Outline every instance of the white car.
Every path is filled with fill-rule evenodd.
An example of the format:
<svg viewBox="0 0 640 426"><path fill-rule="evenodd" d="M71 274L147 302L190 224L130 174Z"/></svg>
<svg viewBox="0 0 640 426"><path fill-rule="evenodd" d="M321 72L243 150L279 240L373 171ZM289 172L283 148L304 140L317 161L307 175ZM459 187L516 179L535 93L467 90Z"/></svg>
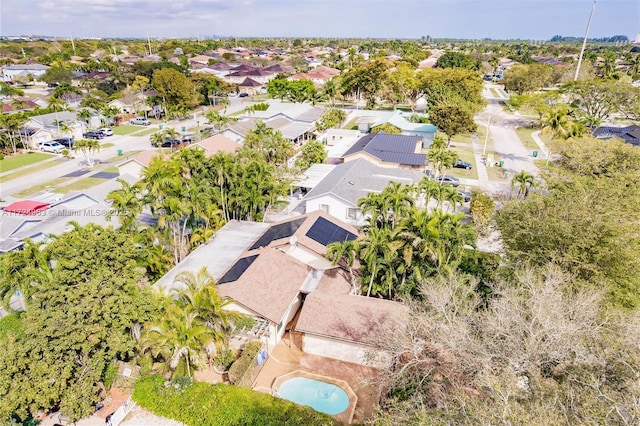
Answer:
<svg viewBox="0 0 640 426"><path fill-rule="evenodd" d="M40 150L44 152L56 153L57 154L61 153L63 150L67 149L66 147L58 142L50 141L52 142L46 142L40 143Z"/></svg>
<svg viewBox="0 0 640 426"><path fill-rule="evenodd" d="M147 126L151 124L151 123L148 119L142 118L135 118L130 120L130 124L135 125L142 125Z"/></svg>
<svg viewBox="0 0 640 426"><path fill-rule="evenodd" d="M114 133L113 133L112 129L108 128L101 128L96 130L100 132L105 136L113 136Z"/></svg>

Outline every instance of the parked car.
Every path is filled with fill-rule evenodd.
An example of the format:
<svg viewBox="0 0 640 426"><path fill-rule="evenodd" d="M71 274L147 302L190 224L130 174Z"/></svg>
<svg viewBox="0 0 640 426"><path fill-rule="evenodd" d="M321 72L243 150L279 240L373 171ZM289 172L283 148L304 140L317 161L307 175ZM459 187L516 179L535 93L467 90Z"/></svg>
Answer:
<svg viewBox="0 0 640 426"><path fill-rule="evenodd" d="M457 160L451 165L455 168L462 168L468 170L472 169L472 164L468 162L460 160Z"/></svg>
<svg viewBox="0 0 640 426"><path fill-rule="evenodd" d="M109 128L101 128L96 130L100 132L105 136L113 136L113 130Z"/></svg>
<svg viewBox="0 0 640 426"><path fill-rule="evenodd" d="M184 143L189 144L193 143L195 139L195 135L193 134L183 134L181 138L181 142Z"/></svg>
<svg viewBox="0 0 640 426"><path fill-rule="evenodd" d="M130 120L129 123L133 125L138 125L149 126L151 123L148 119L140 117L138 117Z"/></svg>
<svg viewBox="0 0 640 426"><path fill-rule="evenodd" d="M55 141L49 141L51 142L46 142L40 143L40 150L44 152L56 153L57 154L61 153L65 148L66 150L65 146Z"/></svg>
<svg viewBox="0 0 640 426"><path fill-rule="evenodd" d="M239 96L240 98L247 97L250 95L247 93L240 93Z"/></svg>
<svg viewBox="0 0 640 426"><path fill-rule="evenodd" d="M457 190L457 193L461 195L463 197L464 203L470 202L471 198L471 193L467 192L468 191Z"/></svg>
<svg viewBox="0 0 640 426"><path fill-rule="evenodd" d="M441 176L436 179L441 185L450 185L454 187L458 187L460 184L459 179L455 177L451 176L443 175L445 176Z"/></svg>
<svg viewBox="0 0 640 426"><path fill-rule="evenodd" d="M75 142L74 138L66 137L65 138L61 138L53 140L52 142L57 142L69 149L73 148L73 146Z"/></svg>
<svg viewBox="0 0 640 426"><path fill-rule="evenodd" d="M103 133L102 132L97 130L92 130L94 131L89 131L83 134L83 137L89 139L102 139L105 137Z"/></svg>

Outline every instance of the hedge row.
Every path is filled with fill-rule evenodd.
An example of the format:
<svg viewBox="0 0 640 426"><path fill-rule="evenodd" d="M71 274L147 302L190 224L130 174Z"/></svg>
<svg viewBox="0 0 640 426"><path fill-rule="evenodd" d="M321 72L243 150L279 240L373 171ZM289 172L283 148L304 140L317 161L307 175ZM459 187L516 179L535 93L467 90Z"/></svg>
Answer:
<svg viewBox="0 0 640 426"><path fill-rule="evenodd" d="M165 384L165 379L158 375L142 377L137 381L132 398L139 405L157 415L173 419L191 426L211 426L259 425L263 426L300 425L336 425L341 424L327 415L316 412L310 408L297 405L288 401L248 389L220 383L215 385L197 382L192 384L180 385L172 383Z"/></svg>
<svg viewBox="0 0 640 426"><path fill-rule="evenodd" d="M229 377L229 381L233 384L238 384L244 375L253 365L255 363L255 359L262 347L261 341L254 340L246 343L243 351L241 355L231 366L228 373Z"/></svg>

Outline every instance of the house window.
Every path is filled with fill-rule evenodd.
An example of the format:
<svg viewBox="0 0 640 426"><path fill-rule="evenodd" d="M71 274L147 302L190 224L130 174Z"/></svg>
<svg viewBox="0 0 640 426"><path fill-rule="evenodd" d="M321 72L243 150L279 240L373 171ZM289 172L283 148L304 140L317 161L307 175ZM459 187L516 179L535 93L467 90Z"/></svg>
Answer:
<svg viewBox="0 0 640 426"><path fill-rule="evenodd" d="M348 208L347 213L347 219L351 219L354 220L358 219L360 209L356 208Z"/></svg>
<svg viewBox="0 0 640 426"><path fill-rule="evenodd" d="M320 204L319 208L326 213L329 214L329 205L325 204Z"/></svg>

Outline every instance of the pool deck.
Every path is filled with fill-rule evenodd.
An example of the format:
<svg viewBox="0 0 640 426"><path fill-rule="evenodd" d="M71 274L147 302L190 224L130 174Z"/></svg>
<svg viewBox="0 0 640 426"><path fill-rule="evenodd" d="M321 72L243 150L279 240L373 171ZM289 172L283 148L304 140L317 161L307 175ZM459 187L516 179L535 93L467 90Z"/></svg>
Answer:
<svg viewBox="0 0 640 426"><path fill-rule="evenodd" d="M294 345L290 346L290 341L286 336L276 346L253 383L252 388L257 391L272 394L274 382L278 377L297 371L313 374L347 382L357 397L357 401L350 400L350 407L344 412L332 417L344 423L363 423L374 414L379 398L379 388L374 379L379 375L379 371L373 368L319 356L303 353ZM333 379L328 381L334 383Z"/></svg>

